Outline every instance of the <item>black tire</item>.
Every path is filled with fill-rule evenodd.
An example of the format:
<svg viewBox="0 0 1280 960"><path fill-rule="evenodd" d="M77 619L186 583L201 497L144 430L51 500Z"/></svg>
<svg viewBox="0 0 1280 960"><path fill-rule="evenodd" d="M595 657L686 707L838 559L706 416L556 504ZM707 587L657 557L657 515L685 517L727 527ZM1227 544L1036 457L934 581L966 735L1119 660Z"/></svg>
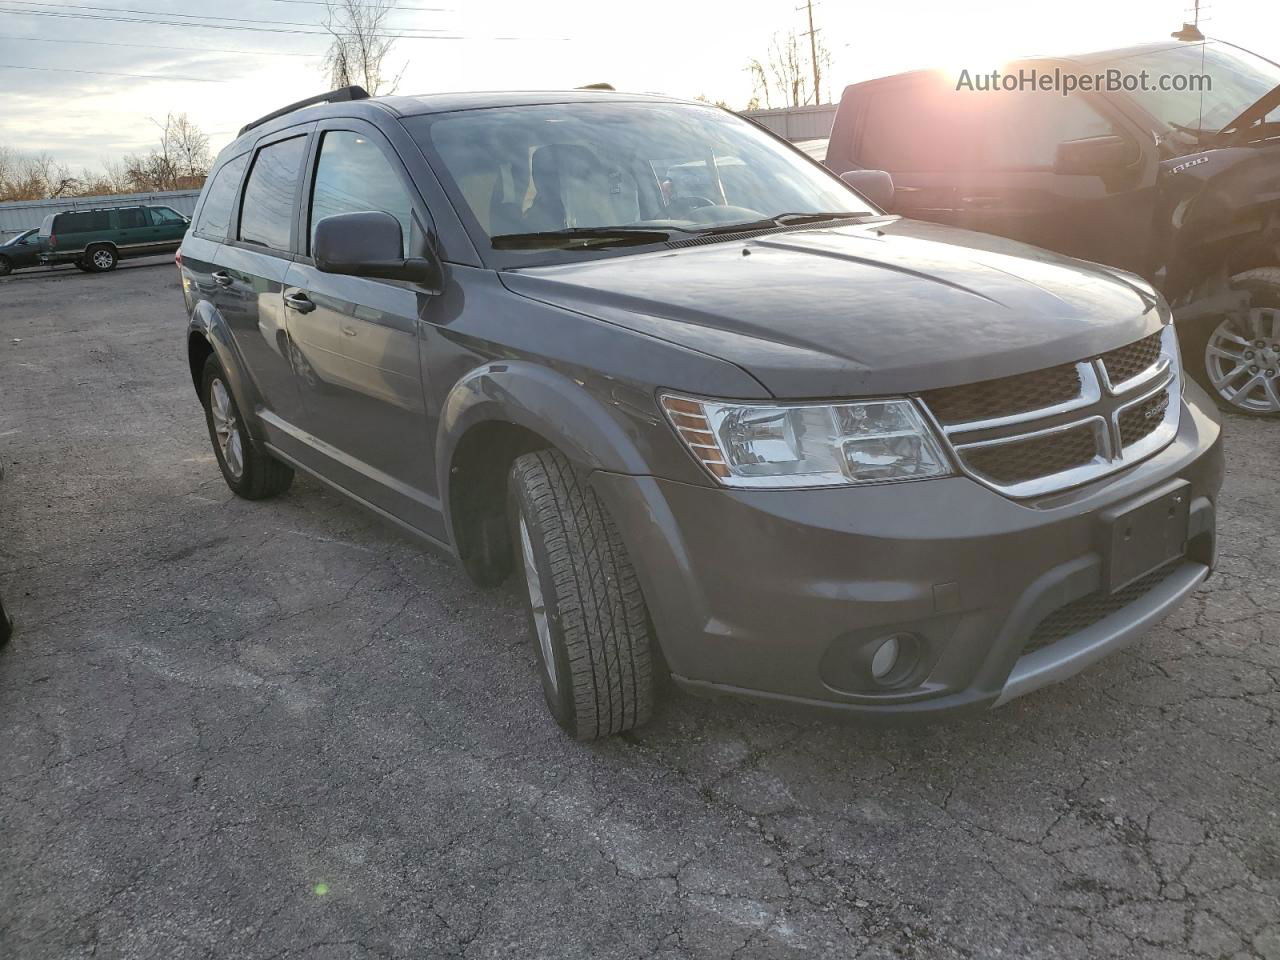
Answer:
<svg viewBox="0 0 1280 960"><path fill-rule="evenodd" d="M1228 321L1215 318L1191 325L1180 333L1184 367L1215 401L1221 410L1249 416L1276 416L1280 410L1251 409L1243 403L1233 402L1215 384L1209 365L1208 348L1216 331ZM1234 288L1247 290L1250 295L1250 308L1262 308L1280 312L1280 267L1265 267L1246 271L1231 278L1230 284ZM1280 395L1280 367L1271 367L1276 370L1275 391ZM1275 333L1280 337L1280 328Z"/></svg>
<svg viewBox="0 0 1280 960"><path fill-rule="evenodd" d="M75 267L83 272L91 272L91 268L89 266L83 259L78 259L73 262Z"/></svg>
<svg viewBox="0 0 1280 960"><path fill-rule="evenodd" d="M292 468L276 460L257 446L249 436L225 375L215 356L211 355L204 365L201 388L201 399L204 406L210 438L220 470L229 488L240 497L251 500L265 499L282 493L290 487L294 477ZM239 459L240 467L237 472L233 463L229 463L215 423L214 396L215 384L220 384L225 395L227 412L240 437L237 456L232 456L232 461Z"/></svg>
<svg viewBox="0 0 1280 960"><path fill-rule="evenodd" d="M0 277L9 275L12 271L12 265L8 259L0 255Z"/></svg>
<svg viewBox="0 0 1280 960"><path fill-rule="evenodd" d="M115 269L118 264L118 255L114 248L105 244L99 244L87 248L84 255L84 261L87 266L88 271L97 273L104 272L109 272Z"/></svg>
<svg viewBox="0 0 1280 960"><path fill-rule="evenodd" d="M634 569L617 529L593 490L581 485L569 461L556 450L542 450L518 457L509 475L509 510L512 548L519 568L546 701L558 724L577 740L593 739L635 728L649 719L653 705L651 634L646 607ZM526 528L537 584L542 596L551 659L546 658L534 608L533 589L528 580L522 522Z"/></svg>

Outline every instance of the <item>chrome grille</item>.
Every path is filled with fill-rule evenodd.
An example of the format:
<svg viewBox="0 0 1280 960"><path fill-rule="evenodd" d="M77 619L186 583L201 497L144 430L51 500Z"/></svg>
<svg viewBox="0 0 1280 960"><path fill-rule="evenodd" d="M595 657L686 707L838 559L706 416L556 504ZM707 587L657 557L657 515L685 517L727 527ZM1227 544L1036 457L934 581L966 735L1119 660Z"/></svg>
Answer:
<svg viewBox="0 0 1280 960"><path fill-rule="evenodd" d="M1161 353L1161 333L1156 333L1134 343L1102 355L1101 360L1110 384L1121 385L1137 377L1157 363Z"/></svg>
<svg viewBox="0 0 1280 960"><path fill-rule="evenodd" d="M1081 382L1077 366L1073 363L1015 376L927 392L922 396L940 423L950 425L1027 412L1067 402L1081 394Z"/></svg>
<svg viewBox="0 0 1280 960"><path fill-rule="evenodd" d="M966 474L1011 497L1034 497L1078 486L1130 466L1164 448L1177 432L1180 390L1176 335L1171 325L1156 334L1096 357L1027 374L967 386L927 392L920 397Z"/></svg>

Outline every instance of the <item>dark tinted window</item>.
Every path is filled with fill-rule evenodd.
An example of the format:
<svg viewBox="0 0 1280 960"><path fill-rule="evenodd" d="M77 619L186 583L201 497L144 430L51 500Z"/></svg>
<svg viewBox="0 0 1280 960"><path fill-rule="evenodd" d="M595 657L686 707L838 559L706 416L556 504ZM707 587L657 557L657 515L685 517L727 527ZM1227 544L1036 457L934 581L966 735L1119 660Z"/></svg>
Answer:
<svg viewBox="0 0 1280 960"><path fill-rule="evenodd" d="M183 220L182 216L170 208L164 207L151 207L150 211L153 222L159 225L178 223Z"/></svg>
<svg viewBox="0 0 1280 960"><path fill-rule="evenodd" d="M122 229L135 228L149 226L145 208L126 208L116 211L117 223L118 227Z"/></svg>
<svg viewBox="0 0 1280 960"><path fill-rule="evenodd" d="M54 232L67 234L72 233L97 232L110 230L110 211L84 211L64 214L58 217L54 227Z"/></svg>
<svg viewBox="0 0 1280 960"><path fill-rule="evenodd" d="M332 131L324 134L316 172L310 211L310 235L314 236L315 225L324 217L349 212L382 211L396 217L401 223L404 255L408 256L412 217L412 202L395 168L381 149L366 136L347 131Z"/></svg>
<svg viewBox="0 0 1280 960"><path fill-rule="evenodd" d="M942 171L964 169L1005 169L1052 168L1059 142L1113 134L1118 131L1082 95L1064 97L1055 92L958 90L944 80L922 80L870 88L857 159L864 167L893 171Z"/></svg>
<svg viewBox="0 0 1280 960"><path fill-rule="evenodd" d="M239 185L248 160L248 154L244 154L229 161L222 166L215 175L207 193L196 228L196 232L220 240L226 238L236 191Z"/></svg>
<svg viewBox="0 0 1280 960"><path fill-rule="evenodd" d="M279 250L287 250L289 246L293 213L294 192L307 138L300 136L264 147L258 153L246 184L242 201L239 240Z"/></svg>

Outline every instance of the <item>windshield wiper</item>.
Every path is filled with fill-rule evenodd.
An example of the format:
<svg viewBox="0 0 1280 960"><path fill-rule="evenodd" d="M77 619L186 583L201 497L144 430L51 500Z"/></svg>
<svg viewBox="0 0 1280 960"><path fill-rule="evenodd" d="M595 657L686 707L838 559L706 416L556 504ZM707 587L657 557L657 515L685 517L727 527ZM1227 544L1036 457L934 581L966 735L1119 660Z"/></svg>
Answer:
<svg viewBox="0 0 1280 960"><path fill-rule="evenodd" d="M671 232L638 227L617 226L609 227L570 228L561 230L499 235L491 238L491 245L496 249L518 250L599 248L611 246L639 245L665 242L671 238Z"/></svg>
<svg viewBox="0 0 1280 960"><path fill-rule="evenodd" d="M780 226L792 226L831 221L861 218L876 215L867 210L857 211L814 212L796 213L784 213L758 220L723 224L696 231L700 235L713 235L729 233L746 232Z"/></svg>

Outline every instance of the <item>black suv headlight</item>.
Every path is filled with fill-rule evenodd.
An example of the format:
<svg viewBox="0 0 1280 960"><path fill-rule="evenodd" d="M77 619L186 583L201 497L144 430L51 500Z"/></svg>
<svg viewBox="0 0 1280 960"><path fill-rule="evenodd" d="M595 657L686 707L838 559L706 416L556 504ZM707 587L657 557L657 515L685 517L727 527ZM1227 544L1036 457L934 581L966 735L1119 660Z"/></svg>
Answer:
<svg viewBox="0 0 1280 960"><path fill-rule="evenodd" d="M952 472L942 447L913 402L905 398L822 404L756 403L729 402L662 393L659 400L669 420L690 451L722 485L734 487L781 488L834 486L936 478Z"/></svg>

